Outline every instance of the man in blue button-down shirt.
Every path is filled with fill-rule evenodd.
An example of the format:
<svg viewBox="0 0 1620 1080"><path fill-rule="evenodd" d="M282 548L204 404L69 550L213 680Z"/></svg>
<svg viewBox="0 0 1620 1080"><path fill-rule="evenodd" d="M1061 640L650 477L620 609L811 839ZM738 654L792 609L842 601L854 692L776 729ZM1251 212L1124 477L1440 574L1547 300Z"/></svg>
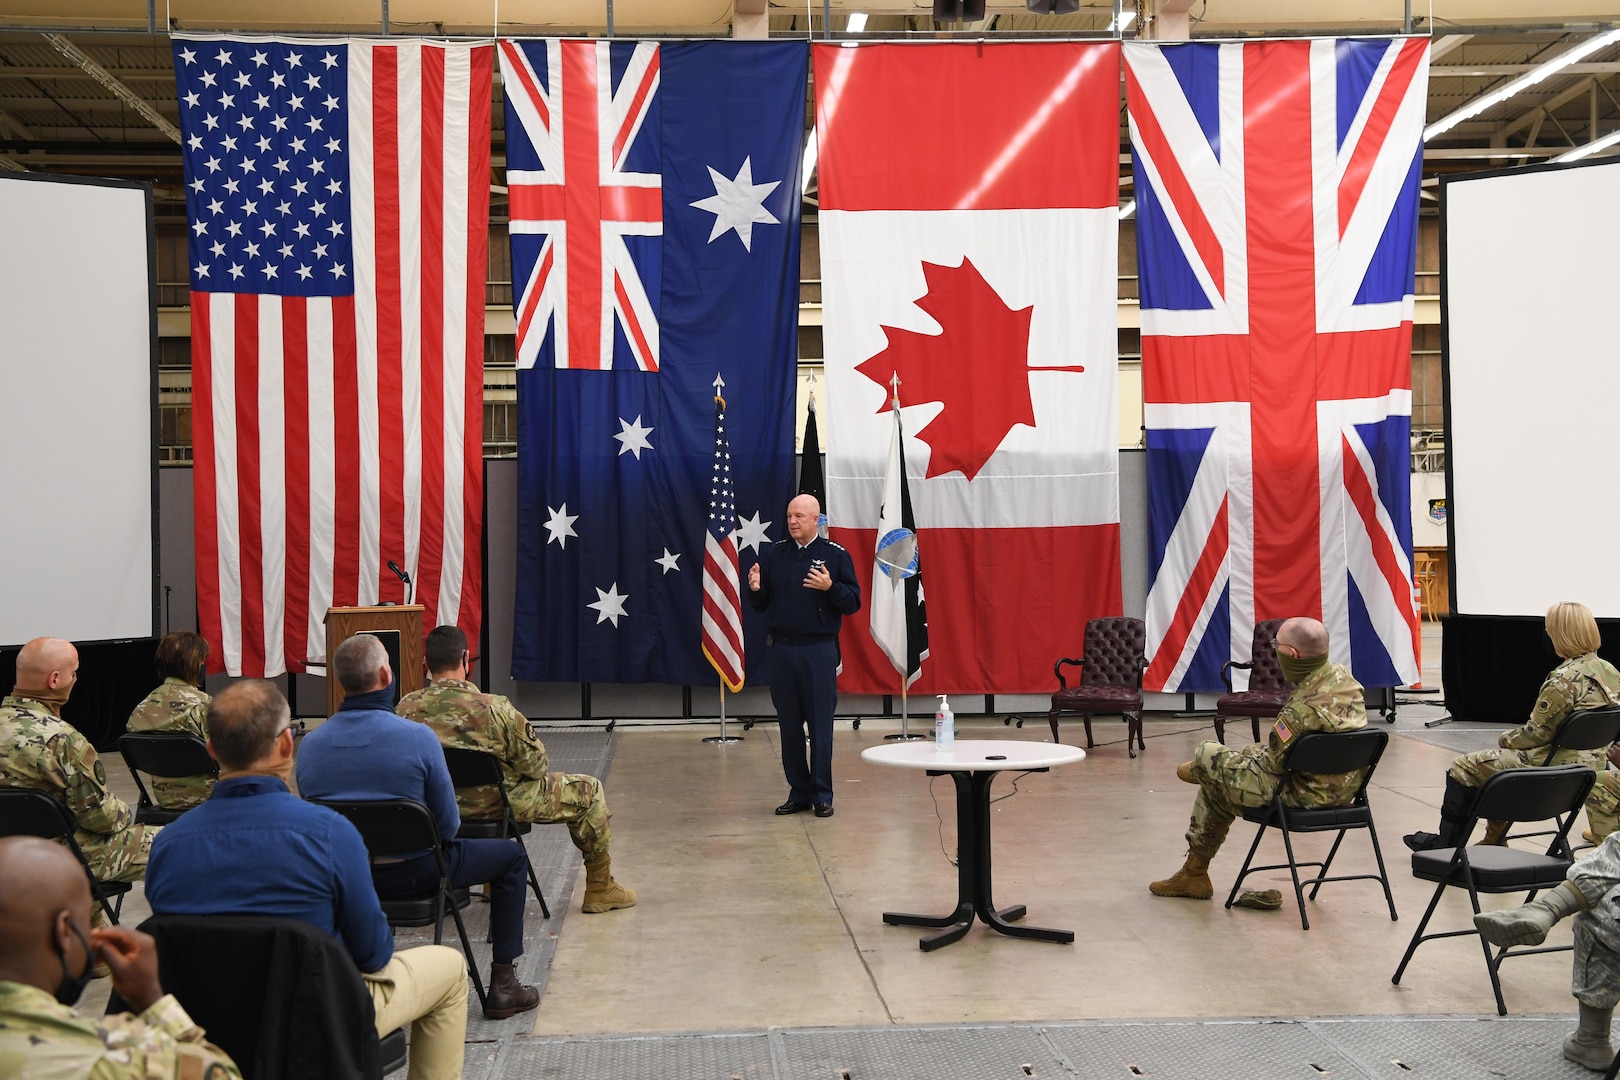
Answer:
<svg viewBox="0 0 1620 1080"><path fill-rule="evenodd" d="M295 773L303 797L321 800L415 799L430 809L444 842L451 885L464 888L489 882L493 961L484 1011L487 1018L502 1019L538 1007L539 991L516 981L515 960L523 952L522 933L527 890L527 853L520 844L496 839L453 840L460 827L459 811L442 748L431 729L395 715L390 690L393 678L385 648L374 634L356 634L332 651L330 670L347 694L335 715L303 739ZM439 880L438 864L430 850L414 856L372 866L372 882L381 897L431 896Z"/></svg>
<svg viewBox="0 0 1620 1080"><path fill-rule="evenodd" d="M167 915L256 914L298 919L338 938L354 960L374 1001L379 1036L410 1022L410 1080L461 1076L467 1014L467 974L461 953L445 946L425 946L397 952L369 873L367 851L355 827L333 811L297 799L287 788L294 753L288 704L272 683L255 680L234 684L214 697L208 711L209 747L222 769L210 798L160 833L150 855L145 892L154 912Z"/></svg>

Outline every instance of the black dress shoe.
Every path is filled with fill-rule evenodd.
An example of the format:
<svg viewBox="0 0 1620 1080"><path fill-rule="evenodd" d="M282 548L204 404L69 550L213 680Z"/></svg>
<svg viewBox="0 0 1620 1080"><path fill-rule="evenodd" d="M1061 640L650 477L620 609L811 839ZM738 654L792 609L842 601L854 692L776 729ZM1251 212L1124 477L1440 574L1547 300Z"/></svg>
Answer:
<svg viewBox="0 0 1620 1080"><path fill-rule="evenodd" d="M796 802L791 799L775 808L775 814L780 815L789 815L799 813L810 808L809 804Z"/></svg>
<svg viewBox="0 0 1620 1080"><path fill-rule="evenodd" d="M814 813L816 817L825 818L833 815L834 809L832 803L821 803L814 806Z"/></svg>

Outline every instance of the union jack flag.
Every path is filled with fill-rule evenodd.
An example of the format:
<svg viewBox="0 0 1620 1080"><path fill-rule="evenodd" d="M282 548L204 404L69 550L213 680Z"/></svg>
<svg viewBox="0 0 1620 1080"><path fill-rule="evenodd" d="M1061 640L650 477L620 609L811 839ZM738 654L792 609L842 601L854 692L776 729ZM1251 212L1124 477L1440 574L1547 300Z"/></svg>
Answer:
<svg viewBox="0 0 1620 1080"><path fill-rule="evenodd" d="M1364 686L1392 686L1416 681L1418 625L1412 594L1409 494L1410 356L1417 217L1428 59L1426 39L1320 40L1233 44L1125 45L1125 72L1136 194L1150 511L1147 689L1174 692L1217 689L1223 662L1247 660L1256 620L1316 615L1330 630L1332 660L1349 664Z"/></svg>
<svg viewBox="0 0 1620 1080"><path fill-rule="evenodd" d="M634 237L659 237L663 231L662 183L656 160L640 163L632 156L637 134L657 105L661 57L656 43L642 42L616 55L608 42L549 40L542 42L500 42L504 87L519 127L507 135L522 148L521 157L538 160L538 168L509 168L508 184L516 298L516 346L518 367L534 367L549 329L554 336L554 363L558 368L612 369L616 327L640 370L658 370L659 336L656 286L650 297L637 261L651 264L656 285L656 250L635 243ZM614 58L629 51L628 64Z"/></svg>

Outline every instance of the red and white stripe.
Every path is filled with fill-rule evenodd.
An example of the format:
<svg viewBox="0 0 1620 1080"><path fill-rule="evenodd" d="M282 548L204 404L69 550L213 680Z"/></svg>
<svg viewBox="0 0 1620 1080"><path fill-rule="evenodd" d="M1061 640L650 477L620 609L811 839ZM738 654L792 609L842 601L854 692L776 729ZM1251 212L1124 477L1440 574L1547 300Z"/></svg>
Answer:
<svg viewBox="0 0 1620 1080"><path fill-rule="evenodd" d="M234 675L269 676L325 663L324 618L327 607L405 601L405 589L386 565L395 560L411 574L427 628L445 621L476 637L481 617L482 409L492 46L348 43L355 296L312 299L192 292L193 411L198 597L202 633L216 646L209 665Z"/></svg>
<svg viewBox="0 0 1620 1080"><path fill-rule="evenodd" d="M736 692L742 689L745 675L743 632L741 622L739 575L739 558L733 534L719 541L710 529L705 534L703 580L702 651L729 690Z"/></svg>

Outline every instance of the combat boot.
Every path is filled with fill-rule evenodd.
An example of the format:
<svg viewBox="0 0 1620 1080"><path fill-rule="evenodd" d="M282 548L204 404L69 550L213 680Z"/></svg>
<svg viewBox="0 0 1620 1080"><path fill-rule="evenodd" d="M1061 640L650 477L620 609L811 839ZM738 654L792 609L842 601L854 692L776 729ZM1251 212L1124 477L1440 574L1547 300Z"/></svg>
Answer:
<svg viewBox="0 0 1620 1080"><path fill-rule="evenodd" d="M1613 1008L1599 1009L1580 1002L1578 1029L1565 1039L1563 1046L1563 1054L1566 1059L1593 1071L1607 1071L1615 1056L1615 1052L1609 1041Z"/></svg>
<svg viewBox="0 0 1620 1080"><path fill-rule="evenodd" d="M1165 897L1176 897L1207 900L1213 897L1213 887L1208 872L1209 858L1189 850L1183 867L1170 878L1150 883L1150 893Z"/></svg>
<svg viewBox="0 0 1620 1080"><path fill-rule="evenodd" d="M1586 809L1589 827L1582 832L1582 838L1590 843L1599 844L1609 835L1620 828L1620 818L1610 812L1593 808L1589 805Z"/></svg>
<svg viewBox="0 0 1620 1080"><path fill-rule="evenodd" d="M1507 833L1512 822L1491 820L1487 822L1487 827L1481 839L1476 846L1505 846Z"/></svg>
<svg viewBox="0 0 1620 1080"><path fill-rule="evenodd" d="M1197 774L1195 761L1187 761L1177 766L1176 775L1183 782L1196 785L1200 782Z"/></svg>
<svg viewBox="0 0 1620 1080"><path fill-rule="evenodd" d="M599 913L634 906L636 902L636 893L621 886L612 878L610 870L611 862L610 856L604 854L597 861L585 864L587 887L583 899L582 909L584 913Z"/></svg>
<svg viewBox="0 0 1620 1080"><path fill-rule="evenodd" d="M1476 914L1473 921L1484 940L1500 947L1515 945L1541 945L1554 924L1563 918L1583 910L1587 906L1584 894L1566 881L1528 903L1516 908Z"/></svg>
<svg viewBox="0 0 1620 1080"><path fill-rule="evenodd" d="M536 1009L541 996L534 987L519 983L516 976L514 963L492 963L490 971L490 982L484 1007L484 1015L490 1019L506 1019L518 1013Z"/></svg>

